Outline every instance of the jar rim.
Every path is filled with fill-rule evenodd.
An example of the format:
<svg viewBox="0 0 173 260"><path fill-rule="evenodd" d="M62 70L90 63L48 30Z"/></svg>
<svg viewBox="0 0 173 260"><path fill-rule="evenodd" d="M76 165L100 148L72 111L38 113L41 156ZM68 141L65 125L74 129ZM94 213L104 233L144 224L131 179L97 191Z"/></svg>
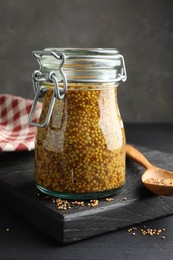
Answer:
<svg viewBox="0 0 173 260"><path fill-rule="evenodd" d="M112 82L125 81L127 78L125 64L124 59L119 50L115 48L47 48L42 51L33 51L34 57L35 55L40 65L40 70L45 74L49 74L52 70L56 75L58 82L62 80L60 68L62 63L60 58L56 58L63 55L64 59L63 67L62 68L66 76L68 82Z"/></svg>
<svg viewBox="0 0 173 260"><path fill-rule="evenodd" d="M45 48L44 51L52 51L63 52L69 59L77 55L77 57L83 56L86 55L87 57L92 56L102 56L115 55L120 53L120 51L118 49L114 48Z"/></svg>

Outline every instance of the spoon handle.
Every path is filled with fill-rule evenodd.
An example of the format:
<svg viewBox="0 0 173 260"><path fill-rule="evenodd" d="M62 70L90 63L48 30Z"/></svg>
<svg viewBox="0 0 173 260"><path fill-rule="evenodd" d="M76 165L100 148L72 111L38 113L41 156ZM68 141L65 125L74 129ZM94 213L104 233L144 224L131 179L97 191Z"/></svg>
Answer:
<svg viewBox="0 0 173 260"><path fill-rule="evenodd" d="M128 144L126 144L126 153L127 157L128 157L135 161L139 164L143 166L144 168L148 169L154 167L144 156L144 155L137 150L137 149L132 146Z"/></svg>

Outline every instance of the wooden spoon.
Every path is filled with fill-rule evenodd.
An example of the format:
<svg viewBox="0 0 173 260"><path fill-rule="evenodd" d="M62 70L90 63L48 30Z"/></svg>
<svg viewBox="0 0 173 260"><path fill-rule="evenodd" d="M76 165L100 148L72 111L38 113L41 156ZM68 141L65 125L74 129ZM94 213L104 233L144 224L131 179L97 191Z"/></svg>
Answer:
<svg viewBox="0 0 173 260"><path fill-rule="evenodd" d="M143 154L140 153L137 149L132 146L128 144L126 146L126 153L127 157L128 157L135 161L147 169L143 174L141 178L143 183L147 189L148 189L152 192L158 195L167 196L172 196L173 194L173 185L168 185L150 184L145 181L151 178L156 179L172 179L173 181L173 172L162 169L157 167L153 165L145 158Z"/></svg>

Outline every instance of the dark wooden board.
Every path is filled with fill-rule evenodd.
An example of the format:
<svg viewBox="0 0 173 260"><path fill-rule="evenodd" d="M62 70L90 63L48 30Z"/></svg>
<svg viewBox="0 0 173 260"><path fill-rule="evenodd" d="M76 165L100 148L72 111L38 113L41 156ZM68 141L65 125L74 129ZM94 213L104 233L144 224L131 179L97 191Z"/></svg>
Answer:
<svg viewBox="0 0 173 260"><path fill-rule="evenodd" d="M125 227L164 216L173 214L173 197L159 197L154 195L143 186L141 182L140 177L144 169L131 161L127 159L127 173L126 184L114 197L114 201L108 203L103 199L99 201L99 206L92 208L88 206L82 207L76 206L66 211L58 210L56 206L41 196L37 196L37 190L34 185L34 165L33 160L34 156L33 152L23 152L25 153L7 154L0 154L0 201L26 219L42 230L62 244L73 242ZM146 148L138 147L148 158L154 164L162 168L173 169L173 161L172 155L157 151L153 151ZM127 201L123 201L124 197L126 197Z"/></svg>

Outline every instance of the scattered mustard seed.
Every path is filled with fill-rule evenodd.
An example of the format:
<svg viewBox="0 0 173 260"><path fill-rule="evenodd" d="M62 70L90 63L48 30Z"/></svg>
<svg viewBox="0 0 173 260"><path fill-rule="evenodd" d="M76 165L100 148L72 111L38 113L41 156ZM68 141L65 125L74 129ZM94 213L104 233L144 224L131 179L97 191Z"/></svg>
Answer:
<svg viewBox="0 0 173 260"><path fill-rule="evenodd" d="M106 198L105 201L110 202L114 200L113 198Z"/></svg>
<svg viewBox="0 0 173 260"><path fill-rule="evenodd" d="M163 228L161 229L157 229L147 228L145 225L144 227L140 229L140 234L142 234L144 236L152 236L156 235L158 236L167 229ZM133 231L137 231L137 228L136 227L132 227L128 229L128 232L132 234L132 235L136 235L136 232ZM165 236L160 237L163 239L165 239Z"/></svg>
<svg viewBox="0 0 173 260"><path fill-rule="evenodd" d="M71 206L70 204L67 200L63 200L59 198L55 200L55 202L57 206L58 209L66 210L71 208Z"/></svg>
<svg viewBox="0 0 173 260"><path fill-rule="evenodd" d="M99 201L96 199L94 200L90 200L90 202L86 205L93 207L99 206L98 205Z"/></svg>
<svg viewBox="0 0 173 260"><path fill-rule="evenodd" d="M47 196L43 195L45 196L42 196L43 199L48 200L53 204L55 204L56 205L58 209L65 210L69 209L74 206L79 206L84 207L86 205L90 207L94 207L98 206L99 202L100 201L96 199L92 199L87 203L86 203L83 201L72 201L64 200L62 199L49 196L45 195ZM104 201L110 202L114 200L114 198L109 197L104 199L106 200ZM40 198L42 194L38 193L37 192L36 196L40 196ZM134 226L133 229L134 230L135 230Z"/></svg>
<svg viewBox="0 0 173 260"><path fill-rule="evenodd" d="M128 232L134 235L133 233L136 233L133 231L137 230L137 227L132 227L128 229Z"/></svg>
<svg viewBox="0 0 173 260"><path fill-rule="evenodd" d="M73 204L71 205L75 205L82 206L83 208L84 204L85 206L84 201L75 201L71 203Z"/></svg>

